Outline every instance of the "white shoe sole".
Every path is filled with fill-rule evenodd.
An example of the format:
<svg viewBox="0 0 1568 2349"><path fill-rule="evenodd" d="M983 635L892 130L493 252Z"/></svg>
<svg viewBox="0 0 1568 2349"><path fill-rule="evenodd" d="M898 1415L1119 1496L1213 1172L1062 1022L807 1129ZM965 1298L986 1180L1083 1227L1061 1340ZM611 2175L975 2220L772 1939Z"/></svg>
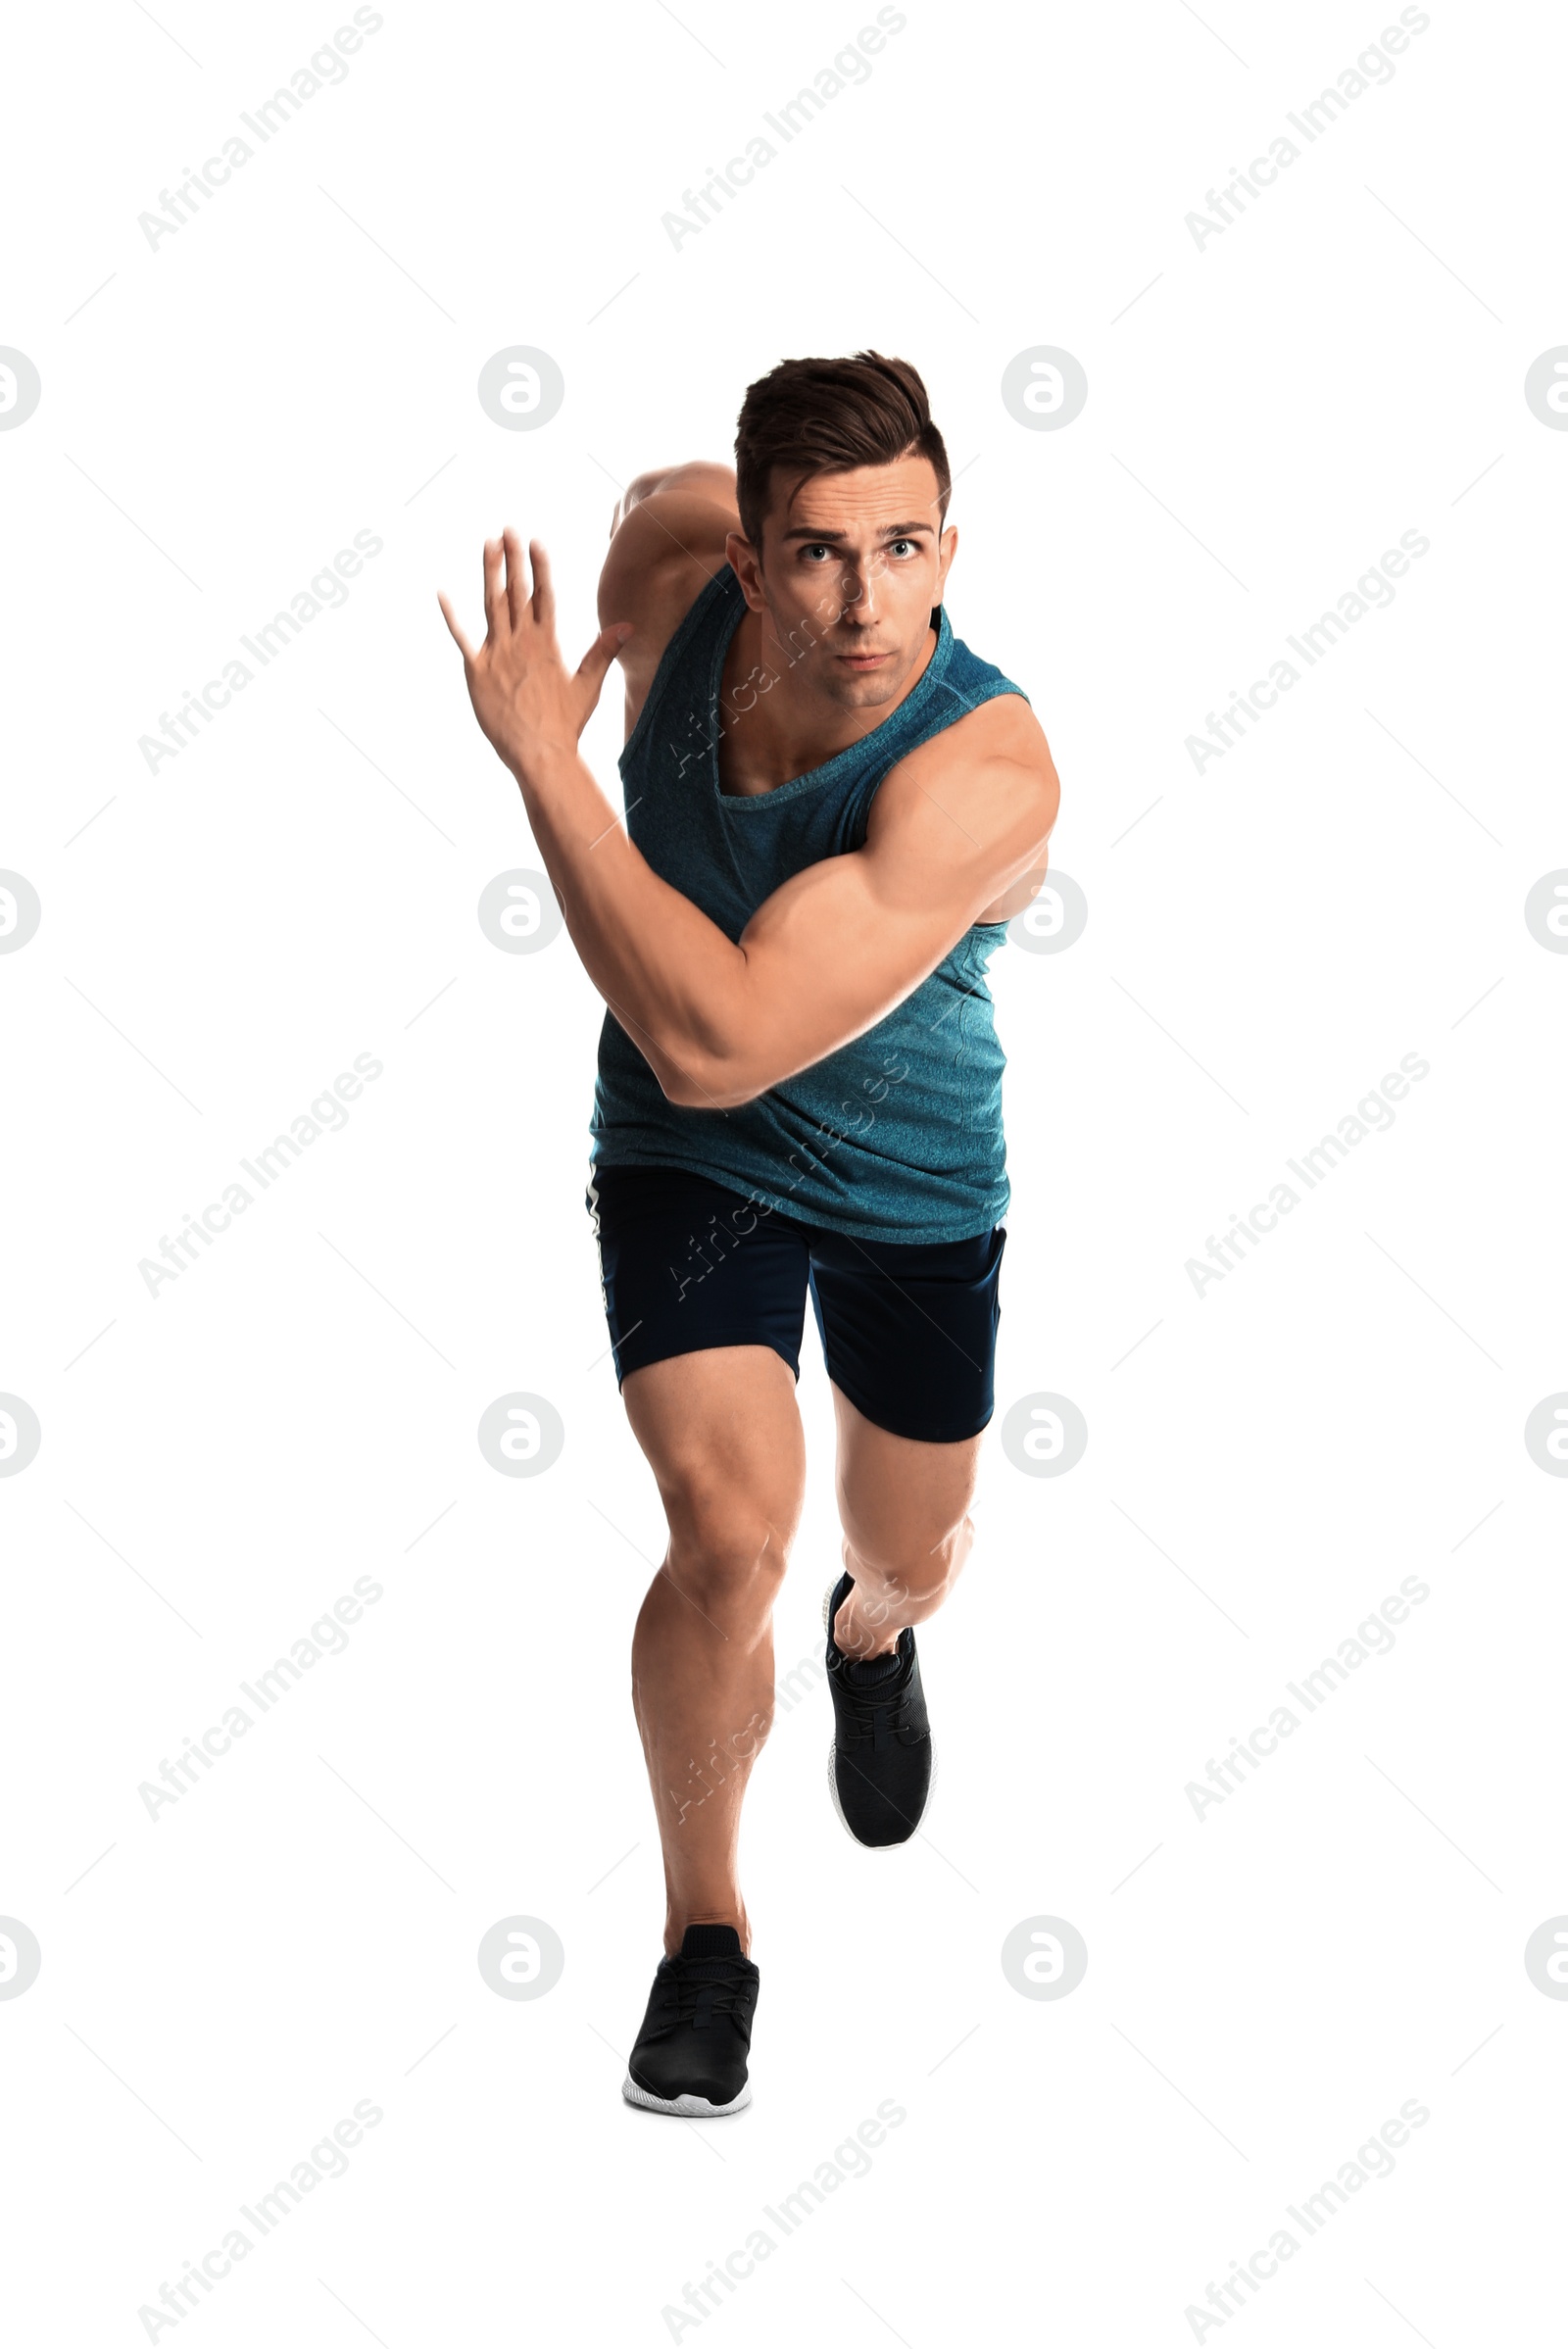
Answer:
<svg viewBox="0 0 1568 2349"><path fill-rule="evenodd" d="M625 2100L643 2109L689 2119L709 2119L737 2113L752 2104L753 2092L749 2080L736 2098L727 2103L716 2104L696 2094L684 2093L673 2099L662 2099L638 2086L628 2074L621 2090Z"/></svg>
<svg viewBox="0 0 1568 2349"><path fill-rule="evenodd" d="M932 1768L921 1817L909 1836L892 1844L866 1844L855 1833L844 1813L836 1780L836 1739L830 1746L827 1761L827 1782L834 1810L846 1832L860 1849L877 1852L899 1851L918 1833L929 1810L938 1776L938 1756L933 1737L927 1737ZM824 1631L831 1635L830 1609L833 1592L837 1586L836 1579L824 1594L822 1617Z"/></svg>

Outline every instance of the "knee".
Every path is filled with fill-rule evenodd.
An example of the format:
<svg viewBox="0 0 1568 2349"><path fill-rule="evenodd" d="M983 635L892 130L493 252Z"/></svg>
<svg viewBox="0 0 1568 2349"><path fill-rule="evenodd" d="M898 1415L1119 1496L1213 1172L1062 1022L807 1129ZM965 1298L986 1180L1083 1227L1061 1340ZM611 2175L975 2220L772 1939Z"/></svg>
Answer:
<svg viewBox="0 0 1568 2349"><path fill-rule="evenodd" d="M665 1494L670 1537L667 1572L676 1589L729 1638L754 1639L766 1629L787 1564L788 1527L763 1503L703 1478L685 1480L678 1492Z"/></svg>
<svg viewBox="0 0 1568 2349"><path fill-rule="evenodd" d="M864 1528L864 1539L858 1533L845 1536L846 1568L863 1590L862 1613L879 1598L896 1605L929 1611L940 1605L963 1565L972 1544L974 1528L966 1512L928 1542L923 1528L917 1536L894 1536L881 1529Z"/></svg>

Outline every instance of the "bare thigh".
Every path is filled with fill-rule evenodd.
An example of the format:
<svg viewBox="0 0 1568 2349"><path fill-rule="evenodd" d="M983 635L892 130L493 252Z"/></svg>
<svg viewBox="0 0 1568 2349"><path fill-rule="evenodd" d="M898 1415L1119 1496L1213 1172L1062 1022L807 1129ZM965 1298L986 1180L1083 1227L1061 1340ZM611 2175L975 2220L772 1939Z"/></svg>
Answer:
<svg viewBox="0 0 1568 2349"><path fill-rule="evenodd" d="M627 1375L622 1392L628 1420L655 1476L670 1528L672 1575L693 1597L738 1598L749 1580L748 1562L759 1561L765 1574L780 1575L800 1519L805 1484L805 1444L792 1372L771 1346L736 1346L686 1353L645 1366Z"/></svg>
<svg viewBox="0 0 1568 2349"><path fill-rule="evenodd" d="M918 1605L938 1602L964 1560L972 1531L967 1512L975 1491L982 1436L947 1443L922 1442L898 1436L870 1422L835 1386L833 1393L837 1423L837 1497L848 1551L886 1586L890 1596L898 1590Z"/></svg>

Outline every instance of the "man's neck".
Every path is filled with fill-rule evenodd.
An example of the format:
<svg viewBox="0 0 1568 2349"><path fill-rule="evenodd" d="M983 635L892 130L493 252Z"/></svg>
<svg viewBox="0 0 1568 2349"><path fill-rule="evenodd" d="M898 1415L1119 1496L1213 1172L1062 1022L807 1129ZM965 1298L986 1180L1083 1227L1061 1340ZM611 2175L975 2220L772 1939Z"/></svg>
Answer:
<svg viewBox="0 0 1568 2349"><path fill-rule="evenodd" d="M842 708L812 689L811 662L833 658L822 644L802 651L781 643L769 615L747 609L729 644L720 687L718 763L721 787L732 796L760 796L823 764L881 725L916 687L939 642L936 626L929 627L913 662L896 691L885 701L857 708Z"/></svg>

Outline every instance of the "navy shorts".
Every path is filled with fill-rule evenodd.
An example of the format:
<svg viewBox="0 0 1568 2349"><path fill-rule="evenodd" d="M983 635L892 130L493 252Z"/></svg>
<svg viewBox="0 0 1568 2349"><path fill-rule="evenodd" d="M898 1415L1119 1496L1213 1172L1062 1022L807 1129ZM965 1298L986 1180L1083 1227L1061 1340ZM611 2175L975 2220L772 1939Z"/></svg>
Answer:
<svg viewBox="0 0 1568 2349"><path fill-rule="evenodd" d="M929 1246L865 1242L786 1216L732 1189L678 1168L605 1166L593 1172L586 1201L596 1229L605 1306L619 1383L635 1369L688 1352L737 1345L767 1345L782 1357L798 1380L807 1292L811 1297L829 1377L865 1418L896 1435L924 1442L958 1442L980 1433L993 1415L1000 1269L1006 1234L1001 1225L976 1238Z"/></svg>

